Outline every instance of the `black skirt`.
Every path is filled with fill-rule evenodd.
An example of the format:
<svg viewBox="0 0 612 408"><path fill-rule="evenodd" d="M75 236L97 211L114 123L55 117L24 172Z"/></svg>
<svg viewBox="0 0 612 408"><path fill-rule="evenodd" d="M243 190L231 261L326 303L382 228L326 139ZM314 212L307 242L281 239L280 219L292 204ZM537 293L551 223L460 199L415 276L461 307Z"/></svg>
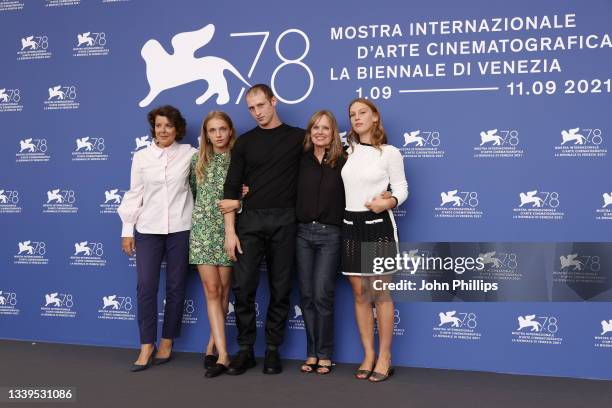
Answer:
<svg viewBox="0 0 612 408"><path fill-rule="evenodd" d="M371 211L358 212L344 211L344 215L342 227L342 251L341 258L343 275L374 276L390 274L396 272L396 268L385 268L375 258L385 258L390 257L395 258L398 253L398 236L394 218L391 209L378 214Z"/></svg>

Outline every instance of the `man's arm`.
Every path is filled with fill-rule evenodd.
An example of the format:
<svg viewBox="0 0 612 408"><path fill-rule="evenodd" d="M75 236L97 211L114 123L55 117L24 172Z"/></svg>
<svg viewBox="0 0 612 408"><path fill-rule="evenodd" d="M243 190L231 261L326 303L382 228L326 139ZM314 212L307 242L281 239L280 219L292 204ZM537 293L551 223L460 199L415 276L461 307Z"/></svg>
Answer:
<svg viewBox="0 0 612 408"><path fill-rule="evenodd" d="M230 163L224 185L223 199L239 200L240 198L242 187L244 183L244 173L246 166L245 159L242 150L242 144L240 138L232 149Z"/></svg>
<svg viewBox="0 0 612 408"><path fill-rule="evenodd" d="M223 199L218 202L218 207L222 214L235 211L241 208L241 204L239 200L242 196L243 183L245 167L245 161L242 152L242 145L238 139L231 153L231 159L224 185L224 190Z"/></svg>

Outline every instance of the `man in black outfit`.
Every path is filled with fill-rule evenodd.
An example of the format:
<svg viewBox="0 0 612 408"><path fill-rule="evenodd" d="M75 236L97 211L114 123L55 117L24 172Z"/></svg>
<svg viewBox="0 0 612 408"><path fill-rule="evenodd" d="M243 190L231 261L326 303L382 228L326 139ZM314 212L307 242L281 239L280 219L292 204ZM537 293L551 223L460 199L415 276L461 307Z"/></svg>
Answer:
<svg viewBox="0 0 612 408"><path fill-rule="evenodd" d="M225 249L231 259L235 261L233 276L234 280L235 310L240 350L230 363L228 374L238 375L255 366L253 346L256 338L256 318L255 299L260 275L259 266L264 255L266 259L270 294L265 329L267 347L265 355L263 372L267 374L279 374L282 370L278 348L282 343L290 305L291 274L294 264L296 225L295 211L297 178L304 131L281 122L276 111L277 100L268 85L258 84L247 90L246 99L248 109L258 126L239 137L231 153L231 160L224 187L224 198L219 205L225 217ZM238 216L232 211L225 211L240 198L242 185L247 185L249 190L242 203L242 210Z"/></svg>

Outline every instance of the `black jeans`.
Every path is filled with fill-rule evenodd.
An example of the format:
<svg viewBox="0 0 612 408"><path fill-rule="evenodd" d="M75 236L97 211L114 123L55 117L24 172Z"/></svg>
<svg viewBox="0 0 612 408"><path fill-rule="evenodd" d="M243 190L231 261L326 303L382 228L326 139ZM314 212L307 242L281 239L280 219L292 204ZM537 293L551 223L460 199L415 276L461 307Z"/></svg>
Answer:
<svg viewBox="0 0 612 408"><path fill-rule="evenodd" d="M270 295L265 328L267 345L278 346L283 342L285 328L290 306L291 281L294 264L296 225L295 210L291 208L276 208L274 209L262 209L244 210L237 218L237 234L241 244L243 254L238 254L233 273L233 290L235 297L235 311L238 334L238 343L242 349L254 346L256 338L256 315L255 302L260 273L259 267L263 257L266 258Z"/></svg>
<svg viewBox="0 0 612 408"><path fill-rule="evenodd" d="M298 227L296 243L296 255L298 278L300 287L302 312L306 328L307 342L307 356L322 359L331 359L333 348L333 305L335 284L340 262L341 230L339 226L317 223L300 223Z"/></svg>

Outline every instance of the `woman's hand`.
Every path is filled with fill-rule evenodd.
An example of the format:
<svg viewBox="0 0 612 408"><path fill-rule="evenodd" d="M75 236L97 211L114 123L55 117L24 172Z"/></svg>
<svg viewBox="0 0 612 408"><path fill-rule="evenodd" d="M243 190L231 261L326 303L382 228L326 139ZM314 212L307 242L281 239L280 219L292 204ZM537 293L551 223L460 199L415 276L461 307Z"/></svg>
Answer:
<svg viewBox="0 0 612 408"><path fill-rule="evenodd" d="M237 261L236 250L241 254L242 254L241 244L237 235L235 234L226 234L224 244L224 248L228 257L233 261Z"/></svg>
<svg viewBox="0 0 612 408"><path fill-rule="evenodd" d="M134 237L123 237L121 238L122 242L122 249L124 253L129 256L132 256L135 251L135 241Z"/></svg>
<svg viewBox="0 0 612 408"><path fill-rule="evenodd" d="M392 198L391 192L387 191L383 191L371 201L365 203L365 207L371 211L377 214L394 207L396 203L396 199Z"/></svg>
<svg viewBox="0 0 612 408"><path fill-rule="evenodd" d="M238 210L240 207L240 200L224 199L224 200L220 200L218 203L218 207L222 214L223 214Z"/></svg>
<svg viewBox="0 0 612 408"><path fill-rule="evenodd" d="M382 198L387 199L391 198L392 195L391 192L386 190L387 191L383 191L380 195Z"/></svg>

